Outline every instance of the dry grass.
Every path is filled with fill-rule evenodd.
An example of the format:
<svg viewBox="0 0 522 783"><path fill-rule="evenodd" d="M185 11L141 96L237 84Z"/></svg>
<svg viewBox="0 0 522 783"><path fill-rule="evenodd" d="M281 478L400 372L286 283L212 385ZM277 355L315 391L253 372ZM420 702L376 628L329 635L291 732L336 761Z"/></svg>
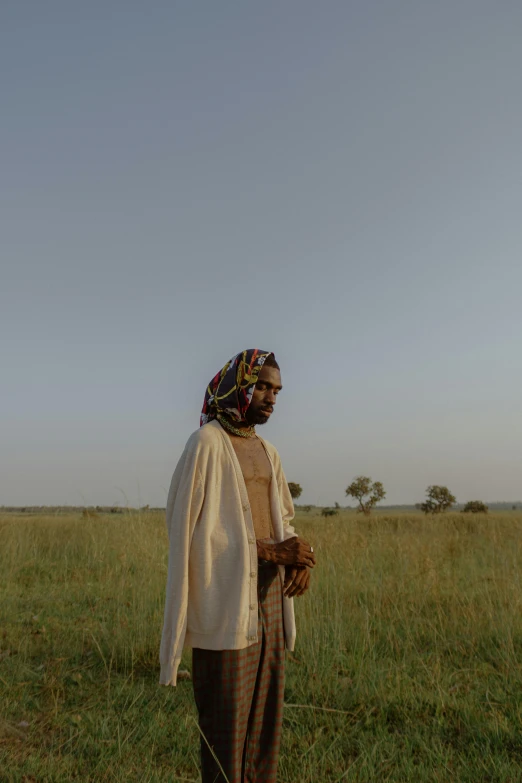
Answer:
<svg viewBox="0 0 522 783"><path fill-rule="evenodd" d="M311 593L298 603L299 640L295 655L289 660L280 783L360 781L517 781L521 779L522 645L522 515L508 512L479 518L455 514L437 520L413 515L377 515L369 521L347 512L329 520L303 515L295 524L314 544L319 560ZM78 514L55 516L0 516L0 585L1 595L0 666L0 779L8 781L198 781L198 739L190 682L182 682L176 690L158 687L158 653L166 572L166 537L162 514L150 512L84 518Z"/></svg>

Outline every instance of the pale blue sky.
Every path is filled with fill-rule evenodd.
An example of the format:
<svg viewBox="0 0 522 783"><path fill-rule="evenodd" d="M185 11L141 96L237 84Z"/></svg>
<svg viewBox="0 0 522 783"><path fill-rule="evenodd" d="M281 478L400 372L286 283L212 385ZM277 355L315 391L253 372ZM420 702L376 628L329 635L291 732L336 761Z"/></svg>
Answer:
<svg viewBox="0 0 522 783"><path fill-rule="evenodd" d="M359 472L383 481L391 503L420 501L428 483L447 483L460 500L522 498L521 340L522 334L522 168L521 141L522 5L512 0L373 1L195 2L116 0L4 0L0 10L0 169L2 430L0 436L0 504L141 502L160 506L187 436L197 427L206 382L235 351L255 346L274 351L282 367L285 388L273 420L261 432L279 447L288 478L304 485L303 503L345 503L344 489Z"/></svg>

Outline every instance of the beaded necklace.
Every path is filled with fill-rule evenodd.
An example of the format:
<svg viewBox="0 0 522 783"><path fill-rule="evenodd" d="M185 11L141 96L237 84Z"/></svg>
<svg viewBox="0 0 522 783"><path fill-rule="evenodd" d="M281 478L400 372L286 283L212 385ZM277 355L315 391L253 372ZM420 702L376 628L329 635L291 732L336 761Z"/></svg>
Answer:
<svg viewBox="0 0 522 783"><path fill-rule="evenodd" d="M252 426L242 429L234 427L224 416L218 416L217 418L220 424L226 429L233 434L243 438L251 438L256 437L255 428Z"/></svg>

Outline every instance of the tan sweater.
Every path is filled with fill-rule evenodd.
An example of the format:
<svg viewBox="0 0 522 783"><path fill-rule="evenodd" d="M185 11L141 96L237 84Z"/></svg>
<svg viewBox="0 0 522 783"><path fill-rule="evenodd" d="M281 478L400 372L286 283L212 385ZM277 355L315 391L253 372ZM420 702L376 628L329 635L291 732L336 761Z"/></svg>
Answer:
<svg viewBox="0 0 522 783"><path fill-rule="evenodd" d="M241 468L230 440L217 421L212 421L195 432L189 439L173 475L167 503L166 515L170 546L163 631L160 650L160 684L176 685L177 672L184 645L212 650L241 649L257 642L258 615L257 592L257 550L251 510ZM270 461L274 478L270 485L270 499L274 538L278 542L297 535L288 522L294 517L293 504L278 454L274 446L263 440ZM293 651L295 639L294 600L284 597L283 610L286 646ZM284 567L279 567L281 581L284 582Z"/></svg>

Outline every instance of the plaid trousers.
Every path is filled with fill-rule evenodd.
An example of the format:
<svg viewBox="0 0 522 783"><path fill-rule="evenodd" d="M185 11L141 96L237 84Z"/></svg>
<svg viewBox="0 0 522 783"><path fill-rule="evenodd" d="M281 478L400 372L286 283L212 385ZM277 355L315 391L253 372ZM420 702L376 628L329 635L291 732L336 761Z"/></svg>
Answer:
<svg viewBox="0 0 522 783"><path fill-rule="evenodd" d="M195 699L199 714L199 725L202 733L201 744L202 783L276 783L283 713L285 649L282 608L282 588L277 565L260 563L258 570L258 643L244 649L215 651L193 648L193 683Z"/></svg>

